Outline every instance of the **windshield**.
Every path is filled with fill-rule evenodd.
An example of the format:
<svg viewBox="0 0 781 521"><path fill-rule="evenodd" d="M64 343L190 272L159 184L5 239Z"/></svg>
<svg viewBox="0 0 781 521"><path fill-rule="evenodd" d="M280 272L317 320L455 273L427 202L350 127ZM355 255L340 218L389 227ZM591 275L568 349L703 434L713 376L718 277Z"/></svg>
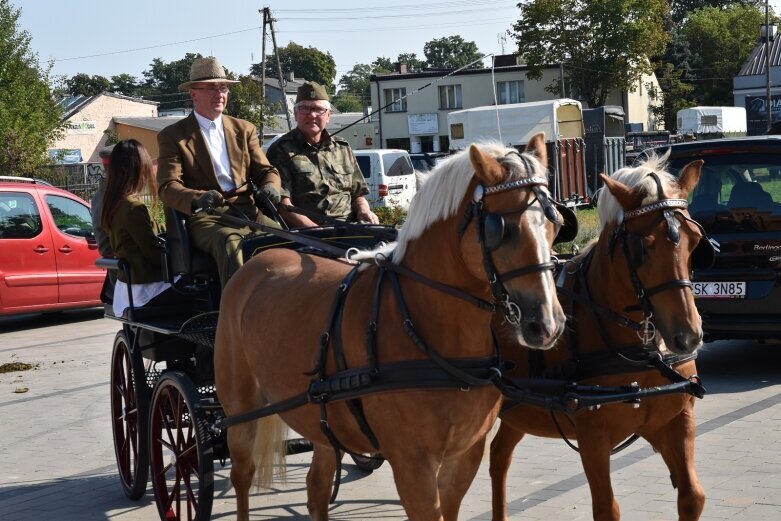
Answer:
<svg viewBox="0 0 781 521"><path fill-rule="evenodd" d="M781 229L781 158L775 154L753 153L749 154L709 155L701 158L705 161L699 182L690 195L690 213L695 220L717 232L739 231L748 229L760 231ZM671 171L679 175L682 168L697 157L670 160Z"/></svg>

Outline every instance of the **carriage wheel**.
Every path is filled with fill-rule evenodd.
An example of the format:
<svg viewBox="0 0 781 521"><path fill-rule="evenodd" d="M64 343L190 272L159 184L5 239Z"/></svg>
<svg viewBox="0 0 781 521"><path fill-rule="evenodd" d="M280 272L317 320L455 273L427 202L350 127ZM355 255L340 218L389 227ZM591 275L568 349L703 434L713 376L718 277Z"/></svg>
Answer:
<svg viewBox="0 0 781 521"><path fill-rule="evenodd" d="M184 373L173 371L164 374L157 384L153 393L150 416L151 480L159 513L163 521L180 520L205 520L210 517L213 497L213 455L211 439L197 390L192 382Z"/></svg>
<svg viewBox="0 0 781 521"><path fill-rule="evenodd" d="M376 453L369 455L351 454L354 464L360 469L367 472L371 472L379 468L383 464L385 460L380 453Z"/></svg>
<svg viewBox="0 0 781 521"><path fill-rule="evenodd" d="M112 425L115 453L121 484L126 495L132 500L136 500L143 496L146 490L149 468L148 421L149 395L145 380L145 373L140 352L131 353L126 334L121 330L115 338L111 364L111 405Z"/></svg>

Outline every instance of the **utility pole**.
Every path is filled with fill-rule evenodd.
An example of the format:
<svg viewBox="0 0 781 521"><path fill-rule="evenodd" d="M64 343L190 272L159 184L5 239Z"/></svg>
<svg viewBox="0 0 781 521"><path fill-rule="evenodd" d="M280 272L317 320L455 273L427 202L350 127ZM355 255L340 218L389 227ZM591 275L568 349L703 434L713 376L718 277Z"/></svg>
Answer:
<svg viewBox="0 0 781 521"><path fill-rule="evenodd" d="M262 44L262 59L261 63L262 71L261 75L263 99L265 103L265 76L266 54L265 49L267 30L268 26L271 35L274 54L276 58L279 85L282 96L283 108L287 119L288 130L292 130L292 124L287 105L287 99L284 88L284 79L282 73L278 49L275 36L275 32L273 24L274 20L271 14L269 7L265 7L258 12L262 12L263 17Z"/></svg>
<svg viewBox="0 0 781 521"><path fill-rule="evenodd" d="M769 0L765 0L765 29L764 33L766 79L766 91L767 125L767 131L770 131L772 124L772 107L771 84L771 76L770 70L771 66L770 53L770 42L774 35L771 32L769 21Z"/></svg>

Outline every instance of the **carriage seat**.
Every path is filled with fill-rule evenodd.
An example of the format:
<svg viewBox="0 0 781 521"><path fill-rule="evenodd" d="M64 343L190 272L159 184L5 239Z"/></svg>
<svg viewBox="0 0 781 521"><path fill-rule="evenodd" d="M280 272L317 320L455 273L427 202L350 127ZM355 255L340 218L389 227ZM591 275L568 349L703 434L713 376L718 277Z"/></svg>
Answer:
<svg viewBox="0 0 781 521"><path fill-rule="evenodd" d="M192 289L203 289L219 279L216 262L210 255L196 247L192 242L186 226L186 215L172 208L165 207L165 214L166 226L164 264L167 281L179 288Z"/></svg>

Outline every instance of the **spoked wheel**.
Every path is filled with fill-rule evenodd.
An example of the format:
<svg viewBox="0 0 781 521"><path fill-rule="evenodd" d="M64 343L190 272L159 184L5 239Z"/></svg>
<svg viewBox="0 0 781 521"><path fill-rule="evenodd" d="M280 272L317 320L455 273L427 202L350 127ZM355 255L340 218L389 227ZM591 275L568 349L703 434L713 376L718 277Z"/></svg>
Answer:
<svg viewBox="0 0 781 521"><path fill-rule="evenodd" d="M159 513L163 521L178 520L206 520L210 517L213 497L213 456L211 439L197 390L191 380L183 372L173 371L164 374L158 382L153 393L150 416L151 479Z"/></svg>
<svg viewBox="0 0 781 521"><path fill-rule="evenodd" d="M379 452L374 454L368 455L352 454L351 456L356 466L362 470L367 472L371 472L379 468L383 464L385 460Z"/></svg>
<svg viewBox="0 0 781 521"><path fill-rule="evenodd" d="M146 384L142 357L139 352L131 353L127 335L121 330L115 338L111 364L111 405L112 425L115 453L121 484L126 495L132 500L136 500L143 496L146 490L149 470L148 419L149 401L149 394Z"/></svg>

